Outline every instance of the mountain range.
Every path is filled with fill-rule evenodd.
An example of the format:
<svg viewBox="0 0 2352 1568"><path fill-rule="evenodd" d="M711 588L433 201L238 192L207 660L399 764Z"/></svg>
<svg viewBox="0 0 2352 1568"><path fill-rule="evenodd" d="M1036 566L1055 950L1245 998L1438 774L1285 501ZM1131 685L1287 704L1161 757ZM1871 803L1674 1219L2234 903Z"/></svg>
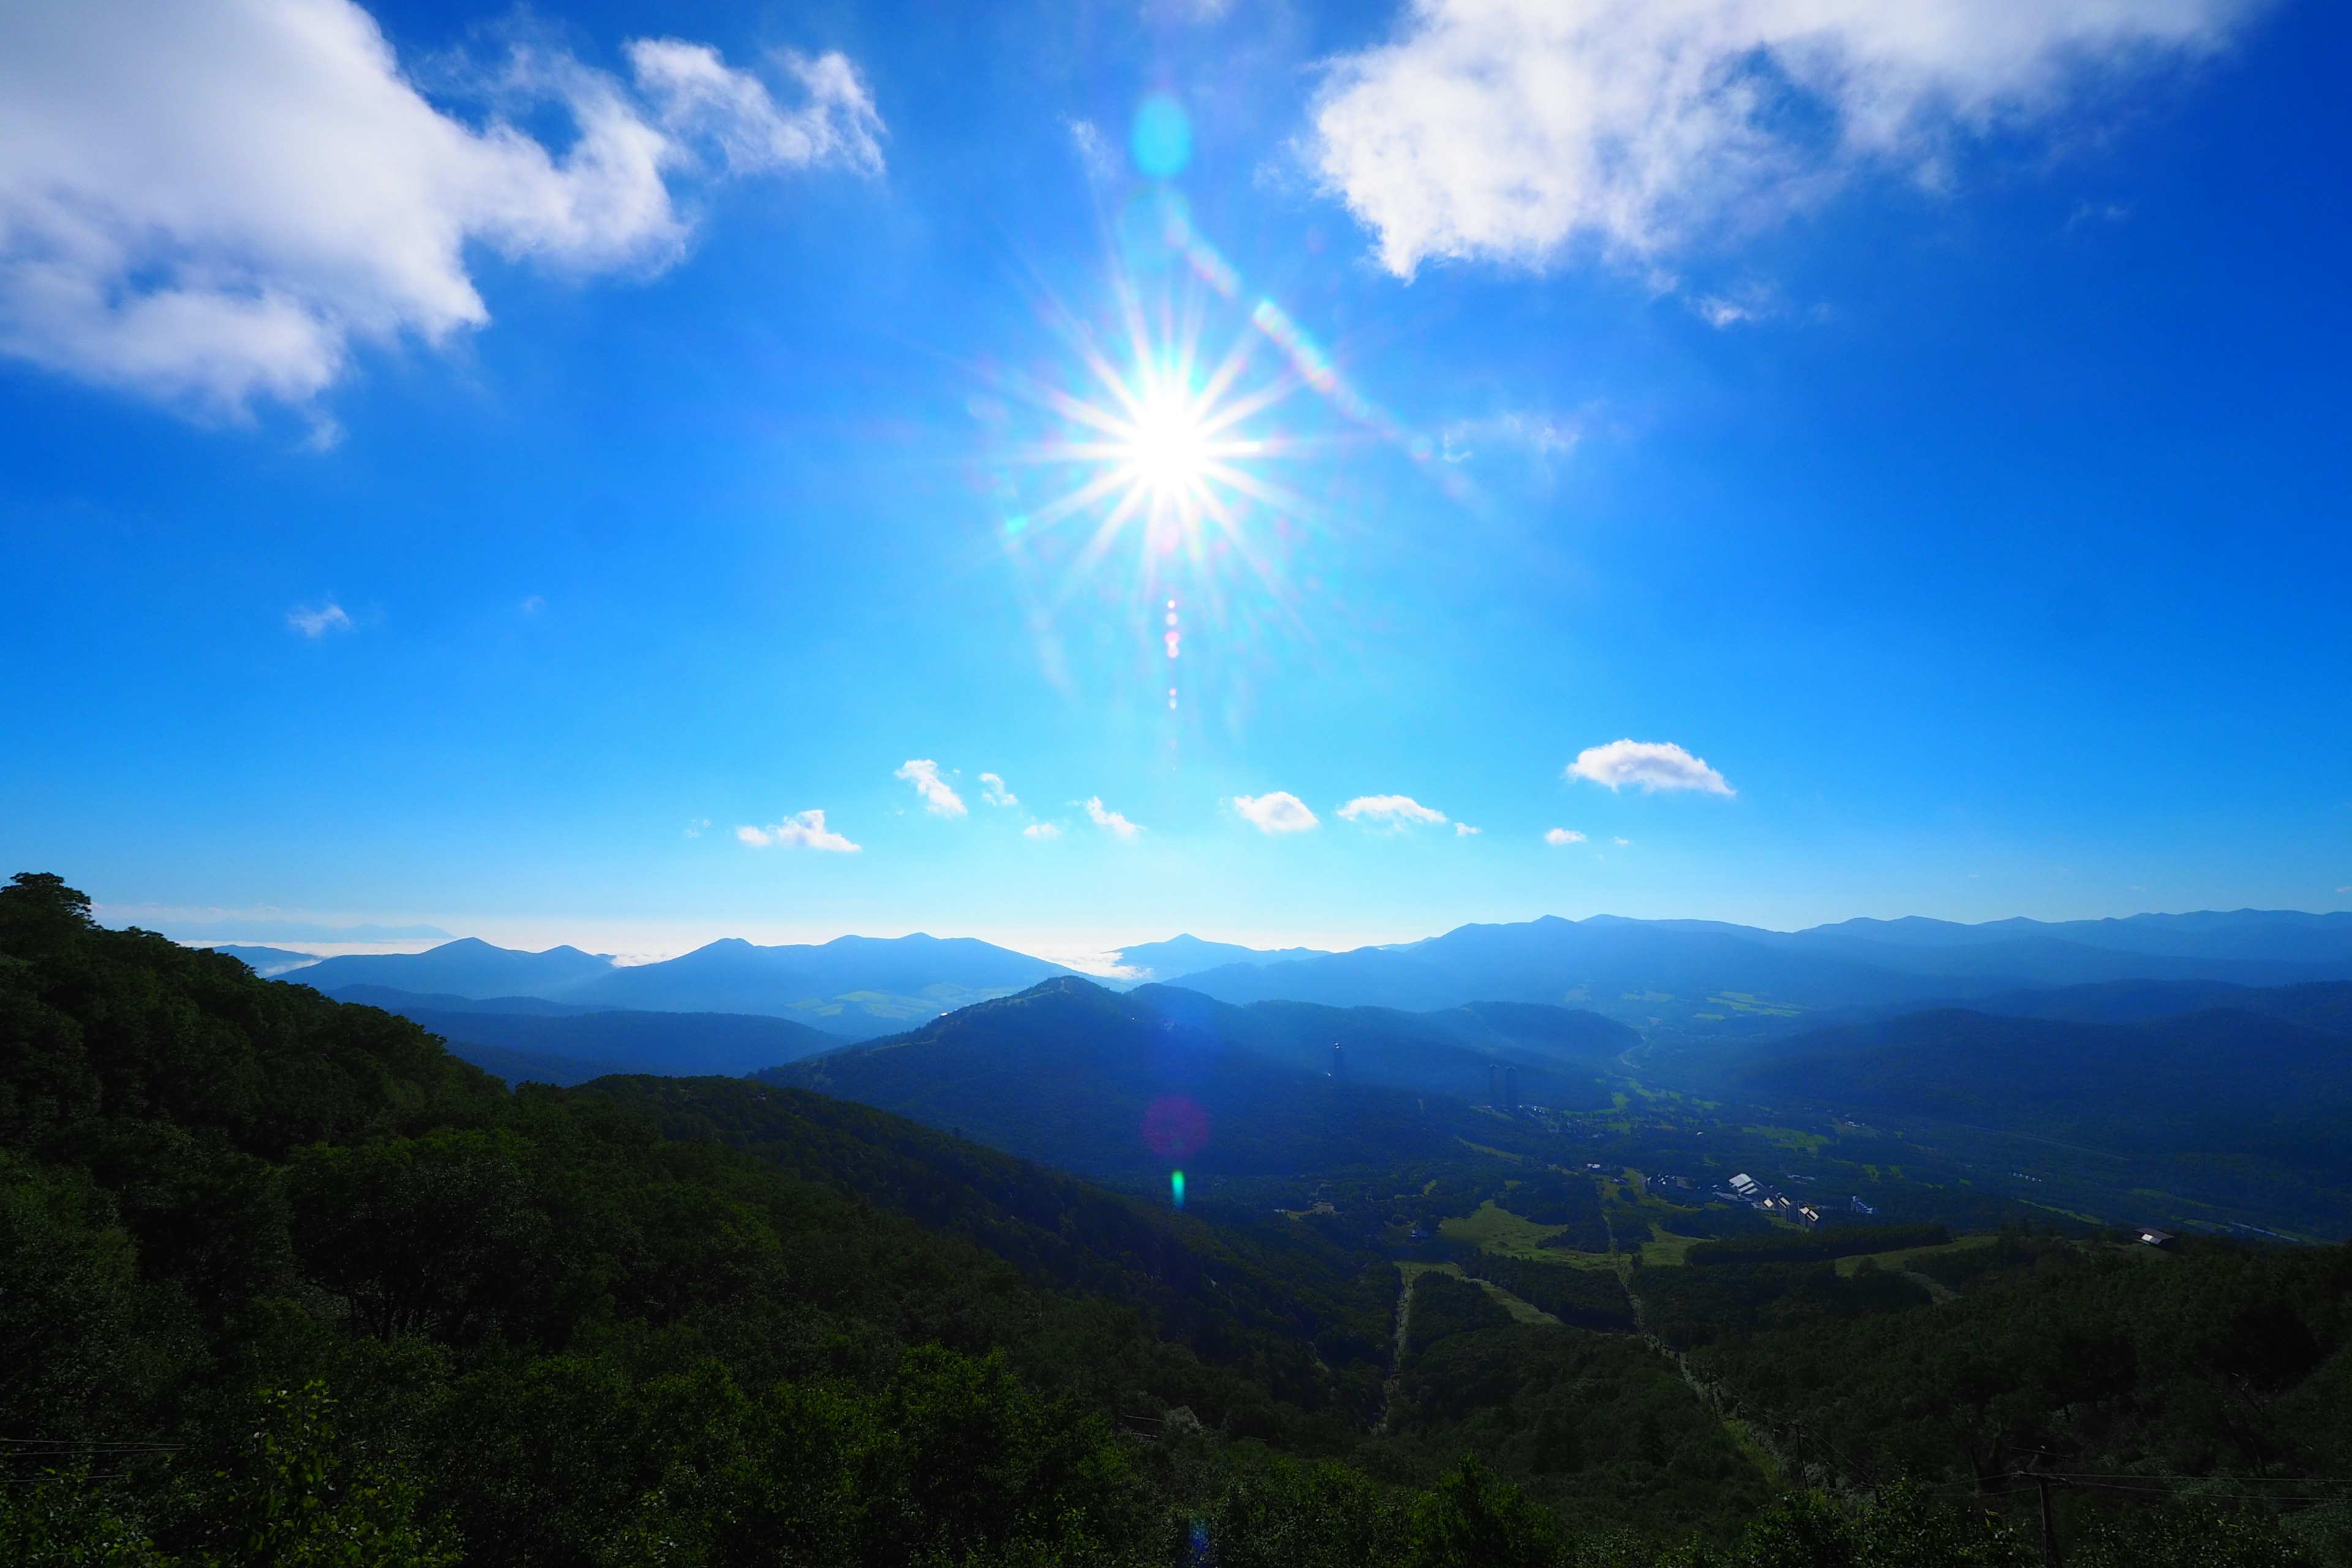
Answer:
<svg viewBox="0 0 2352 1568"><path fill-rule="evenodd" d="M846 1039L865 1038L902 1029L957 1007L1022 989L1069 970L972 939L912 935L893 940L849 936L818 945L763 946L725 938L669 961L630 966L565 945L537 952L503 949L476 939L460 939L418 954L333 956L281 975L341 999L376 1001L391 992L458 998L462 1003L531 997L581 1007L678 1013L730 1013L788 1018Z"/></svg>
<svg viewBox="0 0 2352 1568"><path fill-rule="evenodd" d="M1255 950L1187 936L1121 949L1112 985L1171 983L1233 1005L1283 1001L1423 1013L1494 1001L1589 1009L1665 1039L1749 1039L1845 1020L1854 1009L1909 1009L2099 984L2267 987L2352 978L2352 915L2245 910L2062 922L2013 920L1970 925L1921 919L1852 921L1790 933L1710 921L1543 918L1524 923L1465 926L1423 942L1337 952ZM666 962L630 966L568 946L528 953L467 938L416 954L338 956L289 970L278 950L248 950L259 969L345 999L453 997L460 1008L531 999L578 1008L756 1015L791 1019L847 1040L878 1037L1072 971L976 939L845 937L821 945L763 947L729 938Z"/></svg>

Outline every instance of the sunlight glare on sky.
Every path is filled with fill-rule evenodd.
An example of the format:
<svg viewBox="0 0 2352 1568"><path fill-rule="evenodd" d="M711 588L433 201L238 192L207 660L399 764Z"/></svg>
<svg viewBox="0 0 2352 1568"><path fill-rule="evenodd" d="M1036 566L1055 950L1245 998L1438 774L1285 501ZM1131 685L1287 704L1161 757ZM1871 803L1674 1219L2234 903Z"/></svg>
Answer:
<svg viewBox="0 0 2352 1568"><path fill-rule="evenodd" d="M779 940L926 930L1073 954L1183 931L1271 945L1385 942L1544 913L1711 917L1788 927L1856 915L2060 918L2215 907L2352 908L2350 472L2343 463L2352 17L2313 0L1946 0L1823 10L1787 0L1693 5L1493 4L759 8L584 0L519 12L455 0L293 0L264 8L96 0L0 13L0 870L54 869L121 917L366 945L425 929L652 956L723 933Z"/></svg>

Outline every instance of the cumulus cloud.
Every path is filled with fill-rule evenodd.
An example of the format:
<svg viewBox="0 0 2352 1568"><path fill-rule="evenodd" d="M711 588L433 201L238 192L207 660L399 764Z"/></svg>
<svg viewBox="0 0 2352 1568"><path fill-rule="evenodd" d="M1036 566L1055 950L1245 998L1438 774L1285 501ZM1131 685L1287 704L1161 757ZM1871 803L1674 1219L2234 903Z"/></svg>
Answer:
<svg viewBox="0 0 2352 1568"><path fill-rule="evenodd" d="M1237 795L1230 803L1242 817L1265 834L1287 834L1315 829L1318 825L1318 819L1299 798L1287 792L1278 791L1257 796Z"/></svg>
<svg viewBox="0 0 2352 1568"><path fill-rule="evenodd" d="M1140 827L1118 812L1106 808L1100 797L1091 797L1082 804L1090 820L1098 827L1122 839L1131 839L1140 833Z"/></svg>
<svg viewBox="0 0 2352 1568"><path fill-rule="evenodd" d="M1019 803L1017 795L1011 792L1001 776L995 773L984 772L980 774L983 798L989 805L1003 807L1016 806Z"/></svg>
<svg viewBox="0 0 2352 1568"><path fill-rule="evenodd" d="M659 270L681 256L691 226L672 197L677 179L831 164L867 174L880 168L878 117L853 67L839 56L775 58L774 74L793 87L785 105L760 77L727 67L708 47L663 38L627 45L632 83L548 50L517 49L495 76L469 83L504 110L562 110L574 135L555 151L498 112L471 124L428 101L404 72L372 15L349 0L230 0L195 6L162 0L79 0L78 4L0 5L0 353L215 416L240 415L260 399L307 405L344 373L355 342L442 341L489 320L467 265L469 246L568 273Z"/></svg>
<svg viewBox="0 0 2352 1568"><path fill-rule="evenodd" d="M1586 841L1586 835L1580 831L1554 826L1544 834L1544 841L1557 847Z"/></svg>
<svg viewBox="0 0 2352 1568"><path fill-rule="evenodd" d="M817 851L841 853L858 853L862 847L840 833L827 829L824 811L818 809L801 812L778 825L766 827L744 826L735 829L740 842L755 847L803 847Z"/></svg>
<svg viewBox="0 0 2352 1568"><path fill-rule="evenodd" d="M1589 779L1616 791L1635 784L1647 794L1661 790L1693 790L1727 796L1735 793L1719 773L1679 745L1669 742L1645 742L1625 739L1584 750L1565 770L1566 777Z"/></svg>
<svg viewBox="0 0 2352 1568"><path fill-rule="evenodd" d="M1954 133L2028 123L2059 107L2083 75L2213 48L2259 0L1415 0L1392 41L1337 60L1317 109L1310 153L1323 180L1376 235L1382 263L1402 276L1432 258L1480 258L1538 265L1579 240L1622 257L1647 258L1727 219L1758 220L1827 189L1843 171L1868 162L1925 167Z"/></svg>
<svg viewBox="0 0 2352 1568"><path fill-rule="evenodd" d="M298 607L288 614L288 624L295 631L313 640L320 639L331 632L347 632L354 629L354 624L349 615L336 603L329 601L316 607Z"/></svg>
<svg viewBox="0 0 2352 1568"><path fill-rule="evenodd" d="M967 815L967 807L961 797L941 778L938 763L929 759L908 760L892 774L912 785L930 814L945 817L960 817Z"/></svg>
<svg viewBox="0 0 2352 1568"><path fill-rule="evenodd" d="M1053 822L1035 822L1028 825L1023 828L1024 836L1032 839L1047 840L1057 838L1062 836L1062 828ZM1117 813L1106 814L1117 818ZM1135 831L1130 823L1128 831Z"/></svg>
<svg viewBox="0 0 2352 1568"><path fill-rule="evenodd" d="M1339 807L1337 814L1343 819L1367 826L1383 827L1395 831L1417 825L1444 824L1448 819L1443 812L1422 805L1409 796L1390 795L1355 797Z"/></svg>
<svg viewBox="0 0 2352 1568"><path fill-rule="evenodd" d="M1454 824L1455 833L1457 837L1465 837L1481 834L1484 829L1458 821Z"/></svg>

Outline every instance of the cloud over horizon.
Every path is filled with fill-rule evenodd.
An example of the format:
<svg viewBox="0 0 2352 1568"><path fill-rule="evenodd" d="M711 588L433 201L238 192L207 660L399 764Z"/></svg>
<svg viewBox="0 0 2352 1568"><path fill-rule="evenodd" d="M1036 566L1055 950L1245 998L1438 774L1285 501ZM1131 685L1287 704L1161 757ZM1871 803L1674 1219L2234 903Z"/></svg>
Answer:
<svg viewBox="0 0 2352 1568"><path fill-rule="evenodd" d="M1099 796L1094 796L1082 803L1089 818L1096 826L1121 839L1132 839L1142 831L1140 827L1119 813L1106 807ZM1051 834L1042 834L1037 837L1051 837Z"/></svg>
<svg viewBox="0 0 2352 1568"><path fill-rule="evenodd" d="M1322 181L1375 236L1381 264L1406 278L1427 260L1476 258L1538 267L1580 241L1617 258L1645 258L1721 226L1753 226L1820 197L1848 170L1872 163L1927 173L1953 136L2029 123L2059 109L2079 78L2212 50L2259 0L1414 0L1391 40L1336 60L1315 111L1310 156Z"/></svg>
<svg viewBox="0 0 2352 1568"><path fill-rule="evenodd" d="M258 400L306 405L346 372L354 342L440 342L490 320L467 264L469 246L566 275L659 272L681 258L693 224L673 198L675 180L825 166L877 174L881 122L854 68L842 57L773 56L771 74L793 84L790 105L705 46L669 38L629 42L630 84L560 51L517 47L499 70L463 85L493 107L477 125L429 103L404 72L374 17L350 0L271 0L192 6L138 0L82 0L81 5L0 6L0 353L212 417L241 416ZM506 117L561 108L577 134L559 153Z"/></svg>
<svg viewBox="0 0 2352 1568"><path fill-rule="evenodd" d="M1648 793L1664 790L1691 790L1728 797L1736 793L1719 773L1679 745L1669 742L1644 742L1622 739L1604 745L1587 748L1565 769L1566 777L1586 779L1617 791L1630 784Z"/></svg>
<svg viewBox="0 0 2352 1568"><path fill-rule="evenodd" d="M1396 832L1416 825L1442 825L1449 820L1445 814L1402 795L1357 796L1338 808L1338 816L1350 822Z"/></svg>
<svg viewBox="0 0 2352 1568"><path fill-rule="evenodd" d="M1319 826L1318 816L1297 797L1289 792L1276 791L1261 795L1239 795L1233 797L1231 804L1237 814L1262 832L1269 835L1296 833L1313 829Z"/></svg>
<svg viewBox="0 0 2352 1568"><path fill-rule="evenodd" d="M967 815L968 809L963 800L941 776L937 762L927 759L908 760L892 776L911 784L929 814L944 817L961 817Z"/></svg>
<svg viewBox="0 0 2352 1568"><path fill-rule="evenodd" d="M781 824L767 827L742 826L735 829L740 841L752 847L803 847L820 852L857 853L863 848L845 836L827 827L824 809L812 809L796 814Z"/></svg>

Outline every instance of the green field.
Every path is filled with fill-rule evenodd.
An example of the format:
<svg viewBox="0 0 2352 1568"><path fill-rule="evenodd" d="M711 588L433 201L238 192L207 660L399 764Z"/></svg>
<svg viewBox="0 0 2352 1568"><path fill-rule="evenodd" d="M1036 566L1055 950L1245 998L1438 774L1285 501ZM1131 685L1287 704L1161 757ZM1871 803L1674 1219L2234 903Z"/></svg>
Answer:
<svg viewBox="0 0 2352 1568"><path fill-rule="evenodd" d="M1544 1251L1545 1245L1566 1227L1540 1225L1499 1207L1489 1198L1471 1215L1444 1219L1440 1232L1450 1238L1469 1242L1486 1250L1526 1258L1554 1256Z"/></svg>

